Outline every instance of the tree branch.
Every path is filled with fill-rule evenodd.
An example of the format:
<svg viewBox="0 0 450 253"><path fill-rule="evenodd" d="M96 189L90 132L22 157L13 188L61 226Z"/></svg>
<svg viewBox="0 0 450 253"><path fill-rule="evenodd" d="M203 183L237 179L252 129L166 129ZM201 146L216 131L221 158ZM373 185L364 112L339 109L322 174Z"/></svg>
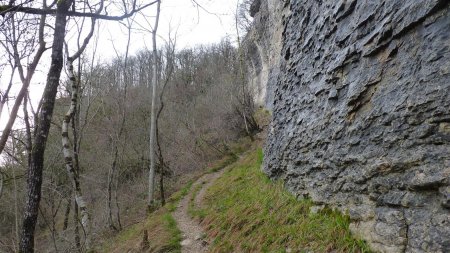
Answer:
<svg viewBox="0 0 450 253"><path fill-rule="evenodd" d="M101 14L97 12L93 13L86 13L74 11L67 11L67 16L76 17L88 17L96 19L109 20L117 21L118 20L122 20L130 17L136 13L158 2L157 0L156 0L137 8L133 4L133 9L129 12L119 16L110 16L106 14ZM6 13L13 12L18 12L30 14L43 15L56 15L57 9L42 9L29 7L4 5L0 7L0 15L4 16Z"/></svg>

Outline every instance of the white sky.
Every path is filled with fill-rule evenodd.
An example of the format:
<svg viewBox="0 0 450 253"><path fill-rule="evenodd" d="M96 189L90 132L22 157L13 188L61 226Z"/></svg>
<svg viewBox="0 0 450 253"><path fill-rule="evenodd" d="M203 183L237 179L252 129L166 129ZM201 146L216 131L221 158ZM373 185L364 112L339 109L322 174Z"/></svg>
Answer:
<svg viewBox="0 0 450 253"><path fill-rule="evenodd" d="M170 30L173 35L177 29L177 48L179 49L194 46L198 44L207 44L219 42L223 37L228 36L235 37L234 18L234 14L237 0L197 0L197 2L209 12L214 14L210 14L193 4L192 0L162 0L160 23L158 30L158 35L167 39ZM107 55L114 55L111 41L110 40L112 34L117 48L125 48L126 44L127 31L124 26L116 22L104 21L101 26L105 28L101 33L102 54ZM131 52L147 47L151 49L151 35L148 33L136 31L132 36ZM139 25L151 29L142 18L138 15L135 21L139 24L134 26L140 29ZM145 15L153 16L156 8L150 8L145 11ZM157 42L161 45L164 41L160 40ZM150 19L151 25L153 25L154 20Z"/></svg>
<svg viewBox="0 0 450 253"><path fill-rule="evenodd" d="M170 30L174 34L177 30L177 49L192 47L199 44L210 44L220 42L221 39L228 36L234 41L236 36L236 32L234 26L234 13L236 9L236 4L238 0L197 0L198 3L208 11L197 7L191 0L162 0L160 23L157 34L161 37L158 41L158 46L162 46L165 41L161 38L167 38ZM127 31L124 26L115 21L101 21L98 33L100 38L98 43L97 54L97 58L104 62L116 56L113 46L113 43L119 54L124 54L127 41ZM32 102L36 106L42 94L45 83L49 63L50 51L48 49L41 59L41 64L33 78L30 88L30 94ZM152 47L151 40L151 34L149 33L135 30L132 34L130 46L130 54L132 54L140 49ZM5 70L0 77L0 90L4 91L7 85L9 74ZM5 106L0 122L0 127L2 132L8 118L9 108ZM17 79L10 94L14 97L21 85L20 81ZM152 7L145 10L145 15L154 16L156 8ZM137 23L150 29L142 17L136 17ZM92 40L91 47L86 50L88 54L92 54ZM67 78L64 70L62 74L62 79ZM16 129L20 122L17 118L15 125ZM150 18L149 20L152 26L155 20ZM9 106L13 106L14 100L10 100ZM23 116L21 110L19 110L19 117ZM69 34L69 43L73 35ZM139 28L139 25L135 25L134 28Z"/></svg>

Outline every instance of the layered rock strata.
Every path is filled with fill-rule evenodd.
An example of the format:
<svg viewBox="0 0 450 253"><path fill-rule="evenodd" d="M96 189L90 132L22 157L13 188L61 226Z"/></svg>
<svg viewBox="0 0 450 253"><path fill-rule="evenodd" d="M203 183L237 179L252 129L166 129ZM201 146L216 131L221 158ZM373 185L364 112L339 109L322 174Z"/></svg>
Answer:
<svg viewBox="0 0 450 253"><path fill-rule="evenodd" d="M448 0L339 0L294 0L288 1L262 0L255 16L255 25L253 33L254 53L250 61L255 67L253 77L265 91L266 102L271 105L273 118L265 150L264 171L273 179L283 179L287 188L300 198L311 198L316 204L336 208L350 215L352 222L351 228L354 233L367 240L373 249L380 252L450 252L450 9Z"/></svg>

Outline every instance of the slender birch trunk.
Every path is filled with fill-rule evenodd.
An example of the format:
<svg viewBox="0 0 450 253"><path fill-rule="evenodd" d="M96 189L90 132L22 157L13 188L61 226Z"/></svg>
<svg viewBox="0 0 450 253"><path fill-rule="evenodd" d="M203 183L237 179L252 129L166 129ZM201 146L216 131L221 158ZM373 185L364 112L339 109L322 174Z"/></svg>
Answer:
<svg viewBox="0 0 450 253"><path fill-rule="evenodd" d="M63 119L62 128L62 139L63 153L67 172L72 182L75 198L75 205L74 212L78 217L78 209L80 210L81 218L81 224L85 237L85 241L84 245L86 250L90 251L91 247L90 228L90 219L86 203L83 196L79 179L78 146L77 123L79 122L74 118L77 116L79 83L74 73L73 62L80 57L86 48L94 32L96 19L92 18L91 29L76 53L72 56L69 56L68 47L66 44L66 54L67 58L66 62L66 66L71 86L71 103L69 108ZM72 150L69 137L69 126L72 121L72 127L74 138L74 145ZM79 237L78 230L76 230L75 239L78 247ZM103 8L103 4L101 4L97 13Z"/></svg>
<svg viewBox="0 0 450 253"><path fill-rule="evenodd" d="M152 32L153 52L153 66L152 87L151 110L150 135L150 145L149 150L150 164L148 184L149 184L148 199L148 208L150 212L155 206L154 194L155 182L155 153L154 149L155 135L155 118L156 120L155 113L155 108L156 92L158 84L157 71L157 61L158 63L157 50L156 39L158 26L159 22L161 0L157 1L157 11L156 16L155 25Z"/></svg>
<svg viewBox="0 0 450 253"><path fill-rule="evenodd" d="M85 247L89 252L91 244L90 241L90 227L89 214L87 209L87 205L82 194L81 187L78 174L75 170L74 163L73 150L71 150L69 136L69 125L74 116L76 112L78 95L78 83L74 74L73 66L73 62L68 59L66 64L71 85L71 89L72 93L71 98L71 103L69 109L65 115L62 125L62 137L63 153L65 161L66 169L72 182L75 195L75 199L78 206L80 210L81 218L81 224L85 234Z"/></svg>
<svg viewBox="0 0 450 253"><path fill-rule="evenodd" d="M79 217L78 206L76 200L74 200L74 205L73 220L75 228L74 229L74 237L76 248L79 251L77 252L81 252L81 241L79 227Z"/></svg>

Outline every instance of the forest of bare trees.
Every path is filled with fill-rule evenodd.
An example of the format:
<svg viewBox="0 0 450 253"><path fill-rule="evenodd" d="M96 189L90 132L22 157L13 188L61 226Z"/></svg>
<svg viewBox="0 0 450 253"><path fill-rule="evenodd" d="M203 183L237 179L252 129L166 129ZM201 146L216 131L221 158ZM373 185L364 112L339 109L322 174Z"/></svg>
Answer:
<svg viewBox="0 0 450 253"><path fill-rule="evenodd" d="M246 86L246 69L242 61L244 52L227 39L218 44L184 49L178 49L176 33L166 36L164 44L156 45L160 1L124 1L120 2L59 0L53 2L13 1L0 1L2 59L0 66L3 73L10 75L7 83L1 83L0 115L8 120L0 139L0 150L2 157L0 172L0 252L86 252L96 247L95 242L106 235L120 230L153 208L164 204L166 196L172 192L194 172L204 168L210 161L229 152L229 144L243 134L251 136L259 129L252 115L255 110L251 94ZM99 60L95 53L98 46L96 32L99 20L120 21L128 32L128 43L125 49L116 51L116 56L110 60ZM153 34L153 48L130 53L129 47L135 13L154 11L150 15L156 15L149 24L147 31ZM48 72L44 91L39 103L32 103L29 89L37 81L32 78L37 70ZM66 39L68 33L77 34L76 39ZM14 88L18 91L13 98L9 93Z"/></svg>

